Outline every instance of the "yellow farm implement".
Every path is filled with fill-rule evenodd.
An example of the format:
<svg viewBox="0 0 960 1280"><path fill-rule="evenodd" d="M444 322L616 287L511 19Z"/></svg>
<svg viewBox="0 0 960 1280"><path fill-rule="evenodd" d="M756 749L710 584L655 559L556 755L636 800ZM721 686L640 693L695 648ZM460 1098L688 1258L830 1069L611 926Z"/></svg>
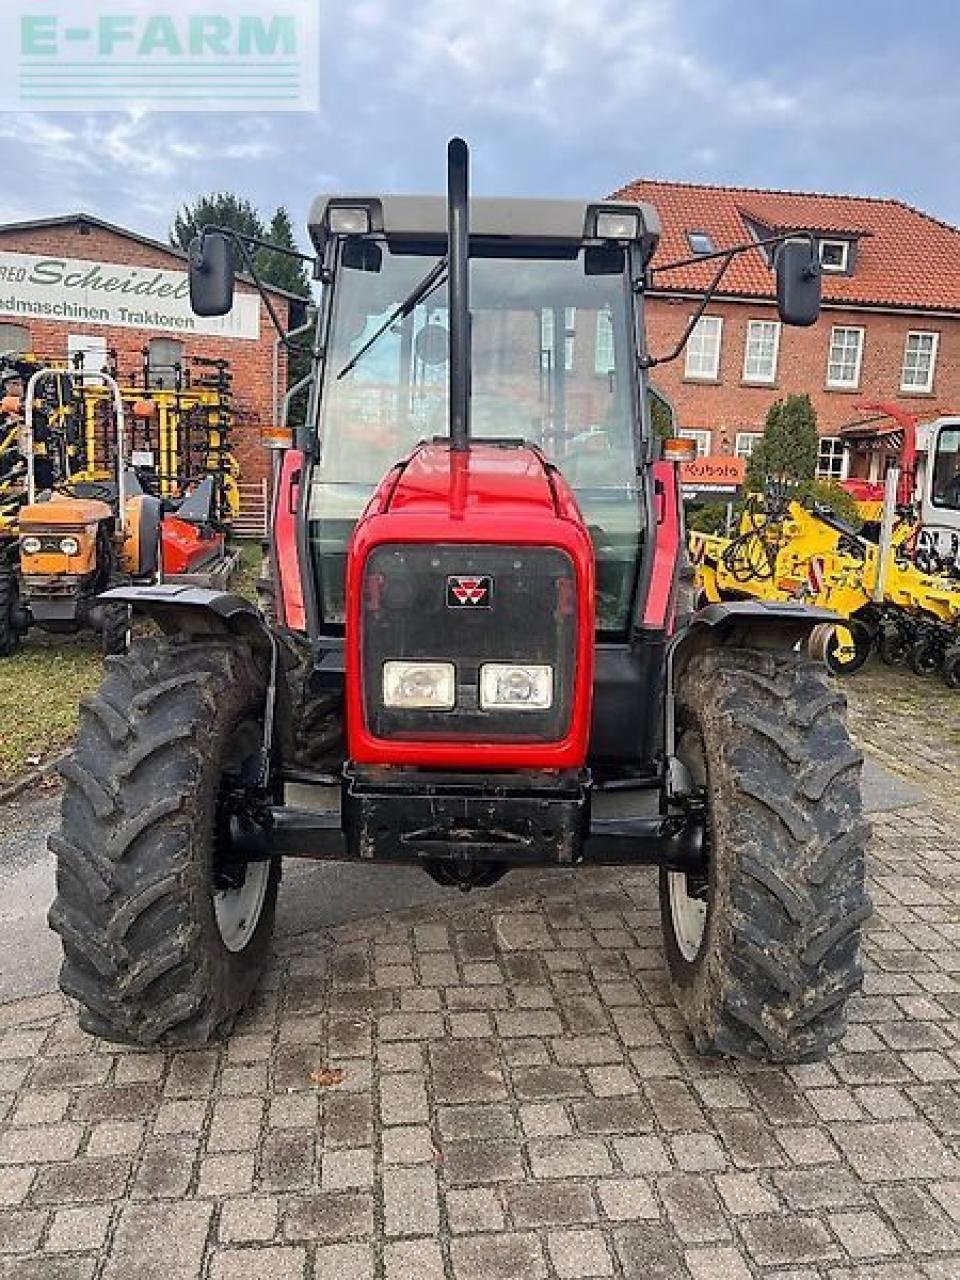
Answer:
<svg viewBox="0 0 960 1280"><path fill-rule="evenodd" d="M960 578L922 572L911 558L916 529L910 521L895 523L888 539L876 545L823 509L810 510L797 501L769 502L754 496L748 500L736 531L729 537L690 532L689 545L701 604L748 597L774 601L800 600L829 609L847 620L844 626L822 628L813 634L812 643L834 674L848 674L860 668L875 648L888 664L906 663L919 674L930 675L939 669L949 687L960 688Z"/></svg>

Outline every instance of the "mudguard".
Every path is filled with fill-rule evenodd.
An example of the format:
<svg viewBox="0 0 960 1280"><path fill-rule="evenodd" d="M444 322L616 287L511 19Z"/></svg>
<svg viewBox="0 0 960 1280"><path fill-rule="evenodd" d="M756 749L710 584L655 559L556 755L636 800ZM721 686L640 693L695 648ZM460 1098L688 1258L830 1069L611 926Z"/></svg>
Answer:
<svg viewBox="0 0 960 1280"><path fill-rule="evenodd" d="M233 594L196 587L171 584L159 584L144 586L122 586L102 593L97 601L128 603L135 613L150 617L165 634L235 634L272 644L271 631L251 601Z"/></svg>
<svg viewBox="0 0 960 1280"><path fill-rule="evenodd" d="M805 641L816 626L843 621L840 616L827 609L791 602L768 602L751 600L712 603L687 616L668 644L666 656L666 669L664 742L668 771L668 791L672 791L671 776L675 763L675 692L677 676L691 655L712 646L741 644L764 648L792 648Z"/></svg>

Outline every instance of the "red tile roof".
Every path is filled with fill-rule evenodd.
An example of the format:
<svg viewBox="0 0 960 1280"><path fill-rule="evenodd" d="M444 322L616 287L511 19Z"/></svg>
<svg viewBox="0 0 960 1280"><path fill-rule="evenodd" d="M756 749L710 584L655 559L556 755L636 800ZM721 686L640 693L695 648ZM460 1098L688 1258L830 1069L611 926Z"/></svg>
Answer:
<svg viewBox="0 0 960 1280"><path fill-rule="evenodd" d="M653 264L691 256L687 232L707 231L718 249L751 239L750 220L777 231L805 229L827 235L847 235L857 239L853 276L823 273L824 301L896 308L906 307L960 312L960 230L895 199L727 187L638 179L615 193L615 198L647 200L660 211L664 235ZM742 255L730 264L720 289L724 295L771 298L775 296L774 278L759 251ZM656 287L679 291L704 288L716 268L716 263L707 263L660 276Z"/></svg>

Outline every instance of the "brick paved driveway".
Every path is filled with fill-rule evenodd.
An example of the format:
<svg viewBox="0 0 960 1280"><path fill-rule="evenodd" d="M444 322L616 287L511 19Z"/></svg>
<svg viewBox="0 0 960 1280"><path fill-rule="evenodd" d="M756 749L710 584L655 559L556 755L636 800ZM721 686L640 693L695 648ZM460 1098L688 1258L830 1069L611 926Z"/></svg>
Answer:
<svg viewBox="0 0 960 1280"><path fill-rule="evenodd" d="M878 814L872 848L872 889L877 912L867 943L867 982L842 1049L827 1063L788 1069L758 1069L695 1057L670 999L662 963L653 873L646 871L515 876L496 889L301 938L281 949L252 1014L228 1045L192 1054L128 1053L83 1037L57 994L0 1005L0 1277L4 1280L176 1280L307 1280L651 1277L655 1280L803 1280L807 1277L945 1280L960 1273L960 745L936 749L949 708L942 702L897 722L910 758L885 755L928 789L929 803ZM879 737L877 680L870 674L850 687L860 738ZM321 1084L326 1067L343 1071L341 1084ZM930 684L918 701L943 695Z"/></svg>

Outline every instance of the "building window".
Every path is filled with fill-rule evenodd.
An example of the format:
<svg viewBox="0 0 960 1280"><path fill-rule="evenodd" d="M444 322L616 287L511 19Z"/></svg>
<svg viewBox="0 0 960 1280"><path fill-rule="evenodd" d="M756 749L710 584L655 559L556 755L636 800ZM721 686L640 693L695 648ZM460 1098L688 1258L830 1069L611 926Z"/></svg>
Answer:
<svg viewBox="0 0 960 1280"><path fill-rule="evenodd" d="M28 327L16 324L2 323L0 327L0 355L20 355L30 352L32 344L30 331Z"/></svg>
<svg viewBox="0 0 960 1280"><path fill-rule="evenodd" d="M902 391L924 392L932 392L938 344L939 334L935 332L911 331L906 336L900 386Z"/></svg>
<svg viewBox="0 0 960 1280"><path fill-rule="evenodd" d="M690 231L688 234L688 240L691 250L694 255L705 255L715 253L715 248L714 243L710 234L702 231Z"/></svg>
<svg viewBox="0 0 960 1280"><path fill-rule="evenodd" d="M759 441L763 438L763 432L748 431L743 432L737 432L735 440L735 456L742 458L750 458Z"/></svg>
<svg viewBox="0 0 960 1280"><path fill-rule="evenodd" d="M777 321L753 320L748 323L742 379L746 382L772 384L776 379L780 332L780 325Z"/></svg>
<svg viewBox="0 0 960 1280"><path fill-rule="evenodd" d="M576 307L566 307L563 312L564 334L564 368L568 373L574 369ZM548 353L547 360L552 361L554 349L555 334L554 325L554 309L544 307L541 312L541 351Z"/></svg>
<svg viewBox="0 0 960 1280"><path fill-rule="evenodd" d="M576 307L565 307L564 312L564 329L565 333L564 344L564 369L568 372L574 370Z"/></svg>
<svg viewBox="0 0 960 1280"><path fill-rule="evenodd" d="M695 441L697 446L697 457L709 456L711 449L711 433L709 430L693 429L680 429L677 434L682 438Z"/></svg>
<svg viewBox="0 0 960 1280"><path fill-rule="evenodd" d="M721 317L704 315L699 319L687 343L685 362L685 375L688 379L711 381L717 381L719 374L721 339L723 322Z"/></svg>
<svg viewBox="0 0 960 1280"><path fill-rule="evenodd" d="M597 375L606 376L615 370L615 354L613 328L609 312L602 311L597 314L595 353L595 371Z"/></svg>
<svg viewBox="0 0 960 1280"><path fill-rule="evenodd" d="M819 441L817 473L818 477L829 480L840 481L845 477L846 465L846 452L841 439L837 437L821 437Z"/></svg>
<svg viewBox="0 0 960 1280"><path fill-rule="evenodd" d="M850 243L846 240L836 240L820 239L819 244L819 254L821 267L824 272L843 273L848 272Z"/></svg>
<svg viewBox="0 0 960 1280"><path fill-rule="evenodd" d="M864 329L857 327L834 326L831 331L827 373L827 386L831 388L855 388L859 386L864 334Z"/></svg>
<svg viewBox="0 0 960 1280"><path fill-rule="evenodd" d="M182 365L184 354L184 343L168 338L156 338L149 341L149 350L150 384L155 389L171 390L175 388L177 379L177 365Z"/></svg>
<svg viewBox="0 0 960 1280"><path fill-rule="evenodd" d="M67 345L69 366L74 373L88 377L94 377L103 372L109 372L110 358L106 337L84 334L68 334Z"/></svg>

